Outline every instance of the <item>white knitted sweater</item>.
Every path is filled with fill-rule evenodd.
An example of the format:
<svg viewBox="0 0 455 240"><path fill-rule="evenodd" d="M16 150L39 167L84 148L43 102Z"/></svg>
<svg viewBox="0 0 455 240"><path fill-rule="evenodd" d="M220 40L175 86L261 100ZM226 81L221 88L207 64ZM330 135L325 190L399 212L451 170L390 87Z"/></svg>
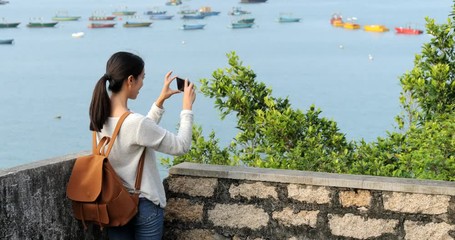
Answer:
<svg viewBox="0 0 455 240"><path fill-rule="evenodd" d="M156 160L155 151L173 155L181 155L189 151L191 145L192 133L193 114L191 110L182 110L180 114L180 123L177 135L166 130L158 125L164 111L154 103L146 117L136 113L130 114L124 121L108 158L111 164L128 189L130 190L134 189L136 174L138 163L144 147L146 147L146 153L142 179L140 197L144 197L159 205L164 208L166 205L166 198L164 188L159 173ZM110 117L104 125L101 132L97 134L98 141L104 136L111 136L120 117Z"/></svg>

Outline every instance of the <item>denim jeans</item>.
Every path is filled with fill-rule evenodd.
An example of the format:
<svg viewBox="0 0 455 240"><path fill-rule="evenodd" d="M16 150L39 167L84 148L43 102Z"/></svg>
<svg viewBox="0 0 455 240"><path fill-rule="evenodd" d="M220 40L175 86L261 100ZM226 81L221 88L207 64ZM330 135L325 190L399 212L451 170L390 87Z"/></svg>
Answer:
<svg viewBox="0 0 455 240"><path fill-rule="evenodd" d="M162 238L163 230L164 214L164 210L149 200L144 198L140 198L139 201L138 213L136 215L128 224L120 227L111 227L107 228L109 240L159 240Z"/></svg>

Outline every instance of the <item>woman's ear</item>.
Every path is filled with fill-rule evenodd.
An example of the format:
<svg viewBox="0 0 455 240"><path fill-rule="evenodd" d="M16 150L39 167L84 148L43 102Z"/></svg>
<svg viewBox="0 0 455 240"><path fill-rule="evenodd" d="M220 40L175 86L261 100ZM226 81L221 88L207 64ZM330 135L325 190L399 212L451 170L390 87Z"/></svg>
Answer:
<svg viewBox="0 0 455 240"><path fill-rule="evenodd" d="M133 86L134 81L134 77L135 76L132 75L128 76L127 83L129 87Z"/></svg>

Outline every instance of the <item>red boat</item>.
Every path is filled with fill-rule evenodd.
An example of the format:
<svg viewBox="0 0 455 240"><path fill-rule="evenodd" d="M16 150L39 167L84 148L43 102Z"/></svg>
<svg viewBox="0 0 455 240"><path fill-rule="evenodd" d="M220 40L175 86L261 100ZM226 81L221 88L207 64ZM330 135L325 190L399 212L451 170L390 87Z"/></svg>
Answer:
<svg viewBox="0 0 455 240"><path fill-rule="evenodd" d="M115 23L90 23L89 25L88 23L88 28L113 28L115 25Z"/></svg>
<svg viewBox="0 0 455 240"><path fill-rule="evenodd" d="M421 34L424 32L421 30L409 27L395 27L396 33L401 34L405 34L416 35Z"/></svg>

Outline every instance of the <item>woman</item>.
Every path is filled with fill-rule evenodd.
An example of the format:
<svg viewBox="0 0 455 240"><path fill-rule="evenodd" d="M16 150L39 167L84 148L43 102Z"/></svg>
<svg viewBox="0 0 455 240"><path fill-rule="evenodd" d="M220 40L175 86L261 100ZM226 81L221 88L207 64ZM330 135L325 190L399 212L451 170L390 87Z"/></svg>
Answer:
<svg viewBox="0 0 455 240"><path fill-rule="evenodd" d="M185 80L185 87L183 93L183 106L180 116L180 122L178 134L176 135L162 128L158 124L164 112L163 105L166 99L182 91L170 89L170 85L176 77L171 77L172 72L168 72L165 76L164 84L161 93L146 116L135 113L130 114L124 121L118 136L110 153L109 160L115 170L124 183L125 187L130 190L134 188L137 166L144 147L146 148L146 154L141 187L141 191L137 215L125 226L108 228L108 235L110 240L123 239L161 239L163 231L163 209L166 205L164 187L160 178L155 155L155 151L173 155L181 155L188 152L191 143L193 118L192 107L196 95L192 84ZM98 140L105 136L111 136L113 131L120 116L129 110L128 105L128 99L136 99L143 84L145 74L144 69L144 61L137 55L126 52L117 52L107 61L106 72L97 83L94 90L90 107L90 129L97 132ZM111 92L109 97L107 89Z"/></svg>

